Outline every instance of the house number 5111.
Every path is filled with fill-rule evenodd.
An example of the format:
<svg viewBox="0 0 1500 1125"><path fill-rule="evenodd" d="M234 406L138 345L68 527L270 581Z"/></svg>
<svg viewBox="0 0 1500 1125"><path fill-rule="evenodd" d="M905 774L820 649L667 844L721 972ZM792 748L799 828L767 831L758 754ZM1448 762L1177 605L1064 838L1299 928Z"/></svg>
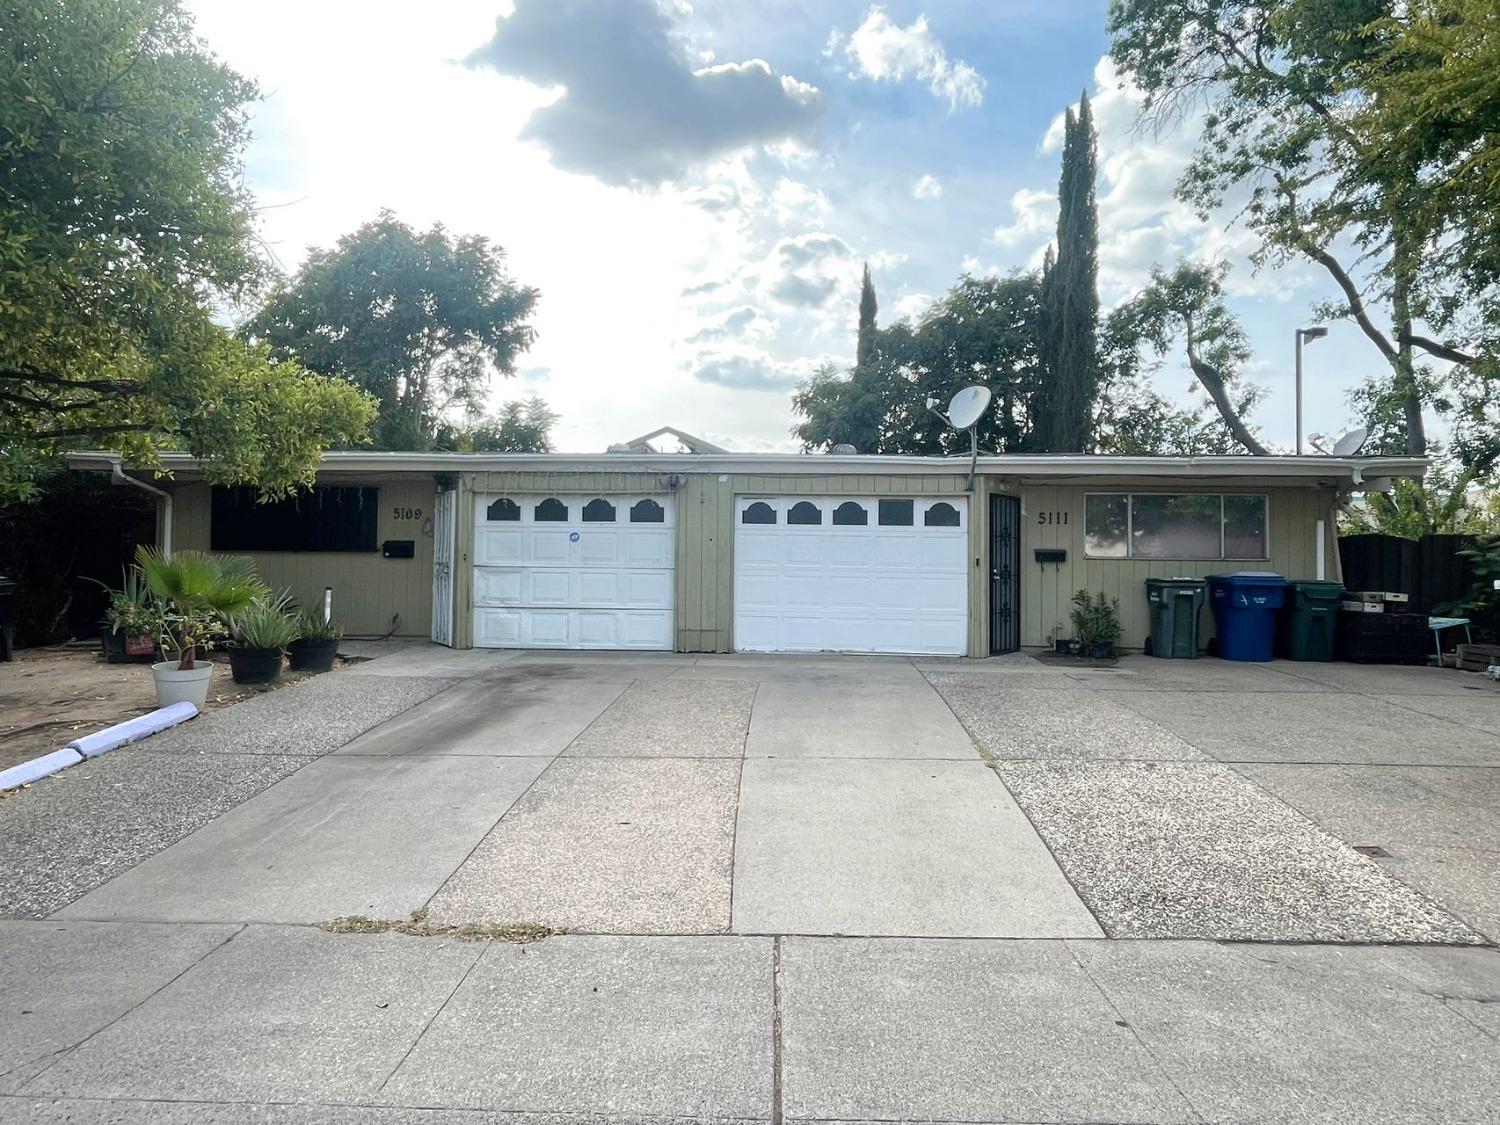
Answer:
<svg viewBox="0 0 1500 1125"><path fill-rule="evenodd" d="M1068 524L1069 513L1065 511L1043 511L1038 513L1037 524L1042 525L1064 526Z"/></svg>

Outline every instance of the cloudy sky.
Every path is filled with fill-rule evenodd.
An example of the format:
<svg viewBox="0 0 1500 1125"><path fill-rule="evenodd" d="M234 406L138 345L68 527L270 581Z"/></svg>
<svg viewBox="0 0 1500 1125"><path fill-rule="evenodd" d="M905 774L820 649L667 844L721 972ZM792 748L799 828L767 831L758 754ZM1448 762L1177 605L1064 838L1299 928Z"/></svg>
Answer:
<svg viewBox="0 0 1500 1125"><path fill-rule="evenodd" d="M1134 129L1136 100L1104 62L1106 0L753 0L256 0L189 0L201 35L221 57L262 85L246 174L263 207L263 236L285 270L387 207L412 224L485 234L505 248L515 277L540 289L539 338L516 379L496 383L494 401L538 392L560 413L559 448L589 452L668 424L738 450L792 449L790 389L822 361L851 361L860 263L871 263L884 322L917 313L965 272L1001 272L1036 264L1054 227L1061 111L1088 88L1100 130L1101 296L1108 306L1134 293L1152 267L1187 254L1235 262L1230 284L1257 351L1249 374L1272 392L1256 419L1272 444L1292 443L1291 336L1331 287L1307 268L1254 274L1243 257L1250 243L1222 217L1203 223L1170 197L1192 143L1191 128L1161 139ZM1337 433L1348 422L1344 391L1379 360L1351 327L1308 349L1308 430ZM1186 400L1190 376L1178 358L1156 376L1162 391Z"/></svg>

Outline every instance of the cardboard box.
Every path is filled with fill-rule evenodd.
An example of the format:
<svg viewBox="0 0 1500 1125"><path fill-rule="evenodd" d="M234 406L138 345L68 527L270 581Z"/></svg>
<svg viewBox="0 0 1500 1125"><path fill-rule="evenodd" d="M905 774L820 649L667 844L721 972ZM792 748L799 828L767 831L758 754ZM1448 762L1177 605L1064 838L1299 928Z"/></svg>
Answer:
<svg viewBox="0 0 1500 1125"><path fill-rule="evenodd" d="M1345 596L1351 599L1366 602L1390 603L1399 605L1409 603L1409 595L1404 593L1381 591L1348 591Z"/></svg>
<svg viewBox="0 0 1500 1125"><path fill-rule="evenodd" d="M1343 600L1341 604L1341 609L1346 612L1355 613L1366 613L1381 614L1385 612L1385 604L1380 602Z"/></svg>

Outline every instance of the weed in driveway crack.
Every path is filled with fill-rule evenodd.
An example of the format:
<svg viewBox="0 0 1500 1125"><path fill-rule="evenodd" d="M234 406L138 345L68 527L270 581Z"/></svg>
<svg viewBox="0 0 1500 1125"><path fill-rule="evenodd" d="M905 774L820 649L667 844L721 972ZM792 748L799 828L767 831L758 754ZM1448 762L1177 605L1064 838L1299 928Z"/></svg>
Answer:
<svg viewBox="0 0 1500 1125"><path fill-rule="evenodd" d="M326 932L340 934L365 934L396 933L410 936L446 938L463 941L503 941L515 944L527 944L567 933L565 929L535 922L523 922L499 924L483 923L465 923L449 924L428 922L425 911L418 911L407 921L372 918L361 915L341 916L326 922L317 923L314 927Z"/></svg>

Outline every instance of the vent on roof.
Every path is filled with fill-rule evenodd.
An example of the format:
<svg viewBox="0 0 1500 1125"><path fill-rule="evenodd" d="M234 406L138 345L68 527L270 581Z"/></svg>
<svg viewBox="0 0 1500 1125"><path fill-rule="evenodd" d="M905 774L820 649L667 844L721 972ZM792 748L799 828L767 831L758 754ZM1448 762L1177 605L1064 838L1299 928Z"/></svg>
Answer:
<svg viewBox="0 0 1500 1125"><path fill-rule="evenodd" d="M830 448L829 453L835 455L853 455L857 454L857 450L854 445L847 443L839 443Z"/></svg>

